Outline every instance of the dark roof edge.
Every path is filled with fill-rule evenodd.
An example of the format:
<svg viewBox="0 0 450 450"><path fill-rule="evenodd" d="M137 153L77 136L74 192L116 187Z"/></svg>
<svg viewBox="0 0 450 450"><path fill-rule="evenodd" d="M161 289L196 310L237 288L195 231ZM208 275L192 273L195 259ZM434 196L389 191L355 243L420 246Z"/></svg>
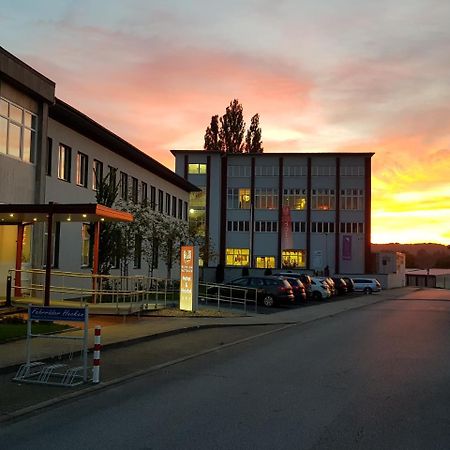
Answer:
<svg viewBox="0 0 450 450"><path fill-rule="evenodd" d="M20 84L27 90L32 92L50 103L54 102L55 82L45 76L0 46L0 56L4 57L0 61L0 72L13 84ZM28 76L24 74L28 72Z"/></svg>
<svg viewBox="0 0 450 450"><path fill-rule="evenodd" d="M263 157L268 155L272 156L276 155L286 157L296 155L300 155L311 156L315 155L340 156L349 156L353 155L362 156L368 156L372 157L376 152L344 152L340 151L338 152L268 152L260 154L248 153L230 154L224 153L222 154L231 155L254 156ZM197 154L205 154L212 155L220 153L220 152L192 149L194 150L177 150L173 149L170 150L173 155L190 153Z"/></svg>
<svg viewBox="0 0 450 450"><path fill-rule="evenodd" d="M180 188L188 192L199 191L199 188L178 175L174 172L137 148L109 130L73 107L58 98L55 98L55 104L49 108L49 116L55 120L89 138L101 145L106 147L115 153L150 171L156 175L170 182Z"/></svg>

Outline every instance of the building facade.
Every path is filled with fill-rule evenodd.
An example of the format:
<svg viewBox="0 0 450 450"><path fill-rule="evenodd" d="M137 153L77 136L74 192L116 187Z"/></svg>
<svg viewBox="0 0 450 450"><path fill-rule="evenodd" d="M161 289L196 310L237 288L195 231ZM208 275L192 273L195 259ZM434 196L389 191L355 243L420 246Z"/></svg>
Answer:
<svg viewBox="0 0 450 450"><path fill-rule="evenodd" d="M201 191L192 193L189 213L191 222L200 229L211 242L211 251L204 255L204 267L243 268L284 268L347 274L365 273L370 271L371 197L371 158L374 153L275 153L253 154L226 154L196 150L191 151L173 150L176 161L176 173L199 187Z"/></svg>
<svg viewBox="0 0 450 450"><path fill-rule="evenodd" d="M0 47L0 203L44 204L49 202L64 203L96 203L96 173L103 176L112 171L120 183L119 197L136 202L148 201L154 209L184 222L188 221L188 207L189 195L196 187L79 111L55 97L55 83ZM74 272L90 272L87 224L79 223L60 223L55 228L53 251L55 269ZM42 268L44 263L45 228L42 224L24 226L22 268ZM18 225L0 223L0 291L3 296L7 271L16 266L16 251L18 235ZM145 262L136 260L130 267L130 274L147 273ZM165 276L166 271L162 261L154 271L155 276Z"/></svg>

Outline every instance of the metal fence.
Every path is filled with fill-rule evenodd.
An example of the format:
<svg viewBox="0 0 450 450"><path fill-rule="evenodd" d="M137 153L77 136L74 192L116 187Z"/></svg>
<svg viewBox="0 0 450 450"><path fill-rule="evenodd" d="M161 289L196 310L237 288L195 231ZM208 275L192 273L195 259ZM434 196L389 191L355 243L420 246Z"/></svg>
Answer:
<svg viewBox="0 0 450 450"><path fill-rule="evenodd" d="M257 311L258 290L254 288L246 288L223 284L199 282L199 289L198 296L200 304L211 305L216 306L218 311L225 309L236 308L243 309L246 313L248 308L252 308L256 313Z"/></svg>
<svg viewBox="0 0 450 450"><path fill-rule="evenodd" d="M179 280L174 280L137 275L133 276L98 275L58 271L52 271L50 293L52 301L77 303L81 305L115 305L117 310L127 308L130 312L142 309L148 309L178 305L179 299ZM11 285L12 295L15 300L30 298L42 298L45 287L45 270L37 269L19 270L11 269L8 274L13 281Z"/></svg>

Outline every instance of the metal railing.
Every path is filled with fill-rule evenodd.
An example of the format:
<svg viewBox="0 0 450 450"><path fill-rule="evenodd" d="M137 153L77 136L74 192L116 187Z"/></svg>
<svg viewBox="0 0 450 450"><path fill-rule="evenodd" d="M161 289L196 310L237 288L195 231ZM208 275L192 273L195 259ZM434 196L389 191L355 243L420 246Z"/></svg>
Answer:
<svg viewBox="0 0 450 450"><path fill-rule="evenodd" d="M249 306L253 307L255 312L257 312L258 289L252 288L245 288L237 286L222 284L202 282L199 282L199 291L198 293L199 303L210 304L217 305L218 312L225 308L229 309L234 307L237 308L243 308L244 312L246 313Z"/></svg>
<svg viewBox="0 0 450 450"><path fill-rule="evenodd" d="M76 302L82 305L88 304L95 305L115 305L118 310L127 305L130 310L146 309L178 304L179 300L179 280L173 280L139 275L131 276L99 275L59 271L52 271L52 282L50 288L51 300L63 302ZM37 269L18 270L10 269L8 274L12 279L11 287L14 300L26 297L33 297L42 298L45 287L45 270Z"/></svg>

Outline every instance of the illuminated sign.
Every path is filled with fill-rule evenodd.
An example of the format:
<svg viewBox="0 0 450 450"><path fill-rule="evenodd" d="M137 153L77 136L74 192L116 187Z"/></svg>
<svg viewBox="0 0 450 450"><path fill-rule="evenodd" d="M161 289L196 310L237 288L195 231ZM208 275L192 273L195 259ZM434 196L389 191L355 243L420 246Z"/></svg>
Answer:
<svg viewBox="0 0 450 450"><path fill-rule="evenodd" d="M181 260L180 264L181 268L180 279L180 309L187 311L194 311L197 306L198 267L198 252L196 247L192 246L182 246L181 251Z"/></svg>

